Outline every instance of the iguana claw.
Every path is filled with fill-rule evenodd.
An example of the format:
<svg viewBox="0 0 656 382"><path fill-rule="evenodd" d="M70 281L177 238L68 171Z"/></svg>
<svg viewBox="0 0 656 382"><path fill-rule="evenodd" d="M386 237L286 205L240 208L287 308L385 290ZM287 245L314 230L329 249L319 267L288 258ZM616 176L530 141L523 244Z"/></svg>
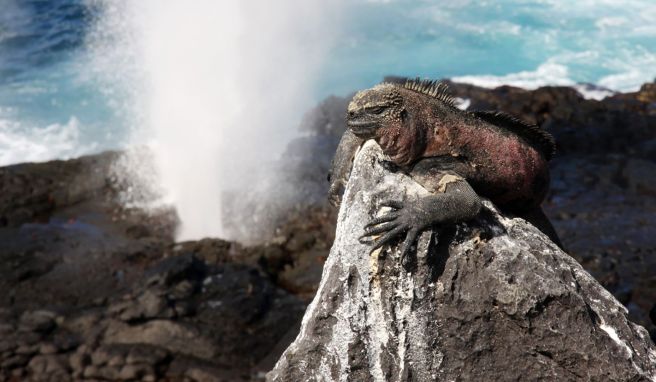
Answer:
<svg viewBox="0 0 656 382"><path fill-rule="evenodd" d="M372 250L378 249L384 245L389 245L396 239L405 233L405 239L400 247L401 257L401 261L403 261L415 242L420 232L429 226L432 222L431 216L422 207L421 199L417 199L403 203L399 201L391 200L387 200L380 203L380 206L388 207L393 210L386 213L379 217L372 219L365 227L365 232L359 239L361 243L368 244L372 244ZM383 236L373 237L377 235Z"/></svg>

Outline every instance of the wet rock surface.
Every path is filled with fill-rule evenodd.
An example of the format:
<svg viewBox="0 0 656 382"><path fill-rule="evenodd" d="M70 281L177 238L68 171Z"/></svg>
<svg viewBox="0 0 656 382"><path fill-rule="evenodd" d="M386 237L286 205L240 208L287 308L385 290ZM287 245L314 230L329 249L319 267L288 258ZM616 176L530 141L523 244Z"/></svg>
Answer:
<svg viewBox="0 0 656 382"><path fill-rule="evenodd" d="M362 222L376 217L380 200L403 200L408 197L424 195L426 191L404 174L388 172L383 163L382 150L370 141L358 154L338 218L336 238L325 267L318 292L304 316L300 333L268 376L268 381L325 380L388 381L479 380L511 381L526 378L552 380L608 381L647 380L656 377L656 349L645 329L628 321L628 311L574 260L534 227L521 219L501 215L490 202L486 202L484 214L473 222L423 234L408 263L402 265L398 248L385 248L371 252L371 246L358 241L363 229Z"/></svg>
<svg viewBox="0 0 656 382"><path fill-rule="evenodd" d="M349 97L331 97L305 116L301 128L305 136L291 143L282 159L270 165L288 175L270 178L231 205L241 210L239 226L264 227L248 245L214 239L175 243L172 236L177 223L173 210L147 214L116 202L125 185L117 185L112 165L123 153L110 152L67 161L0 167L0 380L185 380L261 380L296 335L304 308L316 292L322 270L335 236L337 213L325 203L325 176L344 126L344 113ZM506 87L491 90L453 83L453 94L470 102L470 109L500 109L542 124L558 138L559 152L552 163L552 190L544 205L569 253L628 309L630 319L656 334L650 315L656 316L656 196L650 179L656 162L655 85L647 83L639 93L617 94L602 101L586 100L569 88L548 87L532 91ZM255 200L273 184L285 197L265 209L248 201Z"/></svg>

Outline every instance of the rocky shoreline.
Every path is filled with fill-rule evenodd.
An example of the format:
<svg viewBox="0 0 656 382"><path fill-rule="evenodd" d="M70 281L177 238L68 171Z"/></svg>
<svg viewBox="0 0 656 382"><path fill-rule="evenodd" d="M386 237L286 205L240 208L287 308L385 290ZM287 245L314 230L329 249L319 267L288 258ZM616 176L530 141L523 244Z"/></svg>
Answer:
<svg viewBox="0 0 656 382"><path fill-rule="evenodd" d="M122 153L110 152L67 161L17 165L0 168L0 305L0 380L154 380L239 381L260 380L297 333L299 320L320 279L322 267L334 239L336 212L325 203L325 174L343 128L347 98L331 97L307 114L300 129L307 135L292 142L278 165L287 169L288 179L279 187L290 197L264 214L272 223L258 235L267 239L247 245L216 239L174 243L175 213L163 210L156 214L125 208L117 202L118 190L110 166ZM631 320L646 327L656 338L656 329L648 315L656 301L656 189L650 175L656 174L656 84L651 83L634 93L618 94L600 101L586 100L570 87L548 87L530 91L505 86L490 90L462 84L450 84L454 95L469 102L469 109L499 109L541 125L555 135L560 149L552 164L552 190L544 206L569 253L628 309ZM254 189L250 200L264 190ZM239 207L246 211L249 198Z"/></svg>

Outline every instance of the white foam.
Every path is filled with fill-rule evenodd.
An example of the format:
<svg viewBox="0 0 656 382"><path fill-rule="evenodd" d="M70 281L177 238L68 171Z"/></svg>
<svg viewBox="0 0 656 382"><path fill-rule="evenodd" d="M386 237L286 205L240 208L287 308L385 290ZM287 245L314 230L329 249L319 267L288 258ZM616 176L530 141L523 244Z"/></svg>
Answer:
<svg viewBox="0 0 656 382"><path fill-rule="evenodd" d="M26 126L11 119L0 117L0 166L26 162L39 162L57 159L66 159L79 156L93 151L97 148L95 144L84 144L80 142L80 123L74 116L65 124L51 124L45 127L36 127Z"/></svg>
<svg viewBox="0 0 656 382"><path fill-rule="evenodd" d="M598 28L604 30L623 26L629 22L625 17L610 16L608 17L602 17L595 21L595 26Z"/></svg>
<svg viewBox="0 0 656 382"><path fill-rule="evenodd" d="M455 97L454 99L457 107L462 110L466 110L470 107L471 103L471 100L467 98L465 98Z"/></svg>
<svg viewBox="0 0 656 382"><path fill-rule="evenodd" d="M500 76L490 75L479 75L457 76L452 78L452 82L467 83L486 88L495 88L504 85L508 85L531 90L544 86L552 85L559 86L571 86L576 83L569 76L569 72L567 66L552 62L546 62L533 71L523 71Z"/></svg>
<svg viewBox="0 0 656 382"><path fill-rule="evenodd" d="M597 83L601 86L626 92L638 90L642 84L652 79L642 68L631 68L626 71L606 76L601 78ZM651 75L656 75L654 68L650 68L653 74ZM656 61L655 59L654 65L656 65Z"/></svg>
<svg viewBox="0 0 656 382"><path fill-rule="evenodd" d="M616 72L602 77L593 85L577 83L570 77L568 66L560 61L574 63L593 60L598 56L592 51L567 54L563 54L542 64L532 71L523 71L502 75L470 75L453 77L452 81L459 83L466 83L486 88L494 88L505 85L513 86L529 90L533 90L545 86L570 86L577 90L584 98L599 100L620 92L629 92L638 90L643 83L651 81L656 75L656 55L646 52L639 56L625 56L626 52L618 52L619 60L605 63Z"/></svg>
<svg viewBox="0 0 656 382"><path fill-rule="evenodd" d="M595 81L596 85L618 91L623 92L628 92L637 91L644 83L656 80L656 53L639 45L629 49L620 49L615 52L612 57L607 57L602 64L612 73L604 76ZM650 32L656 34L656 28Z"/></svg>
<svg viewBox="0 0 656 382"><path fill-rule="evenodd" d="M605 88L597 86L586 84L578 84L573 86L585 99L601 100L605 98L613 95L618 92Z"/></svg>

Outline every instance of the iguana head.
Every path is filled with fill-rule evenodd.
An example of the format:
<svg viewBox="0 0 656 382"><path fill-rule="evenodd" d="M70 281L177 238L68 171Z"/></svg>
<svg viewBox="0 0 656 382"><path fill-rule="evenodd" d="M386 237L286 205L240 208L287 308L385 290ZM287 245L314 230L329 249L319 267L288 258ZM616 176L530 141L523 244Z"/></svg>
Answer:
<svg viewBox="0 0 656 382"><path fill-rule="evenodd" d="M382 84L372 88L358 92L353 98L348 107L347 114L347 124L349 129L357 136L363 139L371 139L375 137L377 130L393 124L401 123L404 111L403 106L403 99L400 93L396 87L390 84Z"/></svg>
<svg viewBox="0 0 656 382"><path fill-rule="evenodd" d="M408 91L395 84L383 83L372 88L358 92L353 98L348 107L347 114L347 125L351 132L362 139L374 139L381 147L384 153L389 156L392 161L400 165L407 165L413 162L424 149L423 129L417 127L411 115L412 107L408 107L408 103L413 101L406 96Z"/></svg>

